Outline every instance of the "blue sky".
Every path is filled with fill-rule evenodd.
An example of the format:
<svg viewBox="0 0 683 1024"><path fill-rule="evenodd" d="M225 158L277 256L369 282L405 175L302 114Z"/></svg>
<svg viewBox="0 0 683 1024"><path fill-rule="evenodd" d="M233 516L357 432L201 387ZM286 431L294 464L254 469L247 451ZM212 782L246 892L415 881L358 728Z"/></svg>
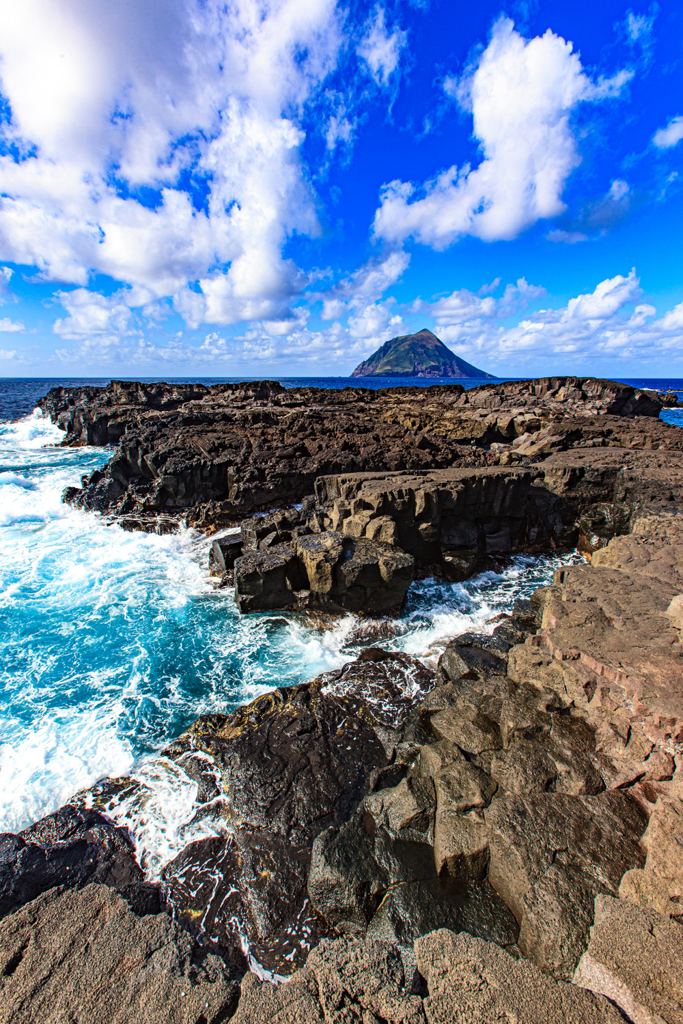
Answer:
<svg viewBox="0 0 683 1024"><path fill-rule="evenodd" d="M458 354L494 374L592 373L610 376L683 376L683 8L671 0L637 6L614 2L478 4L423 0L381 4L306 0L118 0L23 0L0 10L0 376L345 375L387 338L428 326Z"/></svg>

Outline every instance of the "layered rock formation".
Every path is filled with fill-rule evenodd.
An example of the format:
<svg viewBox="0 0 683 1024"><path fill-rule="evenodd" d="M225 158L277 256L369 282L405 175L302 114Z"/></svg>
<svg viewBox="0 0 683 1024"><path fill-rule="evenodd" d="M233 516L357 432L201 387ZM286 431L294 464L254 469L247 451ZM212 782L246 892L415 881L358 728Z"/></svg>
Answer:
<svg viewBox="0 0 683 1024"><path fill-rule="evenodd" d="M53 389L39 405L66 431L65 444L118 444L118 449L106 467L89 475L82 489L70 490L66 499L80 507L128 517L132 523L153 525L160 517L184 518L201 526L223 526L255 511L294 503L313 493L315 479L322 475L368 471L416 471L495 464L510 454L485 448L493 443L509 447L516 438L553 427L549 450L585 443L682 449L678 431L649 421L645 430L636 417L656 418L662 406L654 394L606 381L567 377L528 382L491 384L467 391L457 385L429 388L400 388L376 391L299 388L288 390L272 382L225 385L153 385L113 382L107 388Z"/></svg>

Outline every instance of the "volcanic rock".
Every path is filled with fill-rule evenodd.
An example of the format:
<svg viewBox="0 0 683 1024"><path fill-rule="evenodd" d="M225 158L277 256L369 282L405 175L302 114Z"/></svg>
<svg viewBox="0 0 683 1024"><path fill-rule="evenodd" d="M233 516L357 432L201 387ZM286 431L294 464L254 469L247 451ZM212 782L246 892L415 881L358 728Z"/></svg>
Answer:
<svg viewBox="0 0 683 1024"><path fill-rule="evenodd" d="M306 1022L326 1024L381 1020L389 1024L491 1024L495 1021L522 1021L526 1024L620 1024L623 1016L604 998L579 987L554 981L526 962L516 960L500 948L467 935L442 929L417 940L414 953L419 971L415 980L425 988L416 994L395 947L383 941L346 938L323 942L309 957L304 969L297 972L288 983L278 986L260 982L252 973L243 979L239 1006L233 1024L260 1024L264 1021L291 1024Z"/></svg>
<svg viewBox="0 0 683 1024"><path fill-rule="evenodd" d="M143 879L143 873L136 861L134 845L127 830L116 826L96 811L70 805L65 806L17 834L0 834L0 918L5 916L56 885L79 889L88 883L95 882L114 887L128 886Z"/></svg>
<svg viewBox="0 0 683 1024"><path fill-rule="evenodd" d="M161 515L186 518L199 525L222 526L251 512L296 502L312 494L317 476L355 472L412 472L457 466L484 466L497 463L501 455L478 446L507 442L549 424L572 419L561 444L568 448L580 442L588 430L588 441L624 447L681 449L680 431L655 421L662 407L655 394L608 381L568 377L484 385L466 392L459 385L381 390L286 388L271 382L203 386L113 382L105 389L53 389L39 404L66 432L65 444L119 444L106 469L93 472L82 489L70 489L66 498L77 506L123 516L152 528Z"/></svg>
<svg viewBox="0 0 683 1024"><path fill-rule="evenodd" d="M323 533L300 537L295 541L272 545L265 550L248 552L236 559L234 565L235 595L238 606L242 612L292 608L312 610L364 612L371 614L398 614L414 574L414 558L394 546L362 538L353 540L331 531Z"/></svg>
<svg viewBox="0 0 683 1024"><path fill-rule="evenodd" d="M191 749L207 758L207 769L219 774L224 801L224 821L230 832L191 844L164 869L165 895L176 916L191 930L212 936L228 950L243 940L258 962L282 975L292 972L326 928L308 902L307 883L312 843L323 828L344 824L393 759L410 714L433 685L433 674L411 657L370 648L356 661L319 677L311 684L275 690L227 716L211 715L202 717L164 753L172 759L185 758Z"/></svg>
<svg viewBox="0 0 683 1024"><path fill-rule="evenodd" d="M574 978L575 984L605 996L618 1006L633 1024L657 1024L662 1021L680 1024L683 1020L683 927L651 910L636 908L631 903L599 895L595 902L595 922L591 930L590 943L577 968Z"/></svg>
<svg viewBox="0 0 683 1024"><path fill-rule="evenodd" d="M70 1022L80 1024L216 1024L229 1018L238 998L237 971L205 947L199 946L165 914L136 916L121 897L108 886L90 884L80 891L48 891L0 922L0 1017L4 1024L36 1024L40 1022Z"/></svg>

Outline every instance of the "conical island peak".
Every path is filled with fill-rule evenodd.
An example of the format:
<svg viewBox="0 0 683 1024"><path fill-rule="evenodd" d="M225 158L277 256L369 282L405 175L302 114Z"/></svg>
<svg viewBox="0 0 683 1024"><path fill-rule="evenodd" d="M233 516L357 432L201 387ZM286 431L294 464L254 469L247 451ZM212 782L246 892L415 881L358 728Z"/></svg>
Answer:
<svg viewBox="0 0 683 1024"><path fill-rule="evenodd" d="M431 330L424 328L416 333L393 338L386 342L367 359L359 364L352 373L353 377L367 376L380 377L429 377L474 378L495 379L493 375L472 365L453 353Z"/></svg>

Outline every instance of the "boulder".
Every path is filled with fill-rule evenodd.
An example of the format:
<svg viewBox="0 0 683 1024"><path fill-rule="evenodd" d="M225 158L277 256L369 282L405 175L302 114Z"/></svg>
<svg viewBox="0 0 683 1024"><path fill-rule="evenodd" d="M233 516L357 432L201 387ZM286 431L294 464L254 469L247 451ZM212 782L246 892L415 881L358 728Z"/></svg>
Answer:
<svg viewBox="0 0 683 1024"><path fill-rule="evenodd" d="M497 1022L517 1021L525 1024L624 1024L621 1015L607 1000L574 986L553 980L530 963L516 959L498 947L464 933L456 934L441 929L416 941L415 948L418 970L425 979L429 992L423 1004L427 1024L490 1024Z"/></svg>
<svg viewBox="0 0 683 1024"><path fill-rule="evenodd" d="M350 539L331 531L301 537L260 550L247 552L235 561L235 597L241 612L280 609L324 610L334 612L348 611L371 614L398 614L414 574L414 558L396 547L362 538Z"/></svg>
<svg viewBox="0 0 683 1024"><path fill-rule="evenodd" d="M5 916L55 886L79 888L91 882L117 887L129 885L143 879L143 873L135 858L135 848L127 829L116 826L97 811L68 804L17 834L0 834L0 918Z"/></svg>
<svg viewBox="0 0 683 1024"><path fill-rule="evenodd" d="M683 926L649 909L639 908L626 901L599 894L595 902L595 921L590 934L590 942L576 969L574 983L606 997L620 1008L632 1024L681 1024L683 1020Z"/></svg>
<svg viewBox="0 0 683 1024"><path fill-rule="evenodd" d="M40 1021L96 1024L218 1024L230 1017L238 998L237 971L205 946L199 946L165 914L136 916L122 898L108 886L90 884L81 890L47 892L0 922L0 1017L4 1024L36 1024Z"/></svg>
<svg viewBox="0 0 683 1024"><path fill-rule="evenodd" d="M493 801L485 814L489 835L490 860L489 881L514 913L521 927L519 945L525 955L557 977L571 978L582 950L587 943L590 918L584 911L598 892L616 895L624 871L644 864L644 854L638 842L647 822L646 813L628 793L611 791L592 796L573 796L557 793L502 797Z"/></svg>
<svg viewBox="0 0 683 1024"><path fill-rule="evenodd" d="M213 541L209 556L209 573L213 576L220 576L233 569L236 558L242 554L243 546L243 540L241 531L226 536Z"/></svg>

